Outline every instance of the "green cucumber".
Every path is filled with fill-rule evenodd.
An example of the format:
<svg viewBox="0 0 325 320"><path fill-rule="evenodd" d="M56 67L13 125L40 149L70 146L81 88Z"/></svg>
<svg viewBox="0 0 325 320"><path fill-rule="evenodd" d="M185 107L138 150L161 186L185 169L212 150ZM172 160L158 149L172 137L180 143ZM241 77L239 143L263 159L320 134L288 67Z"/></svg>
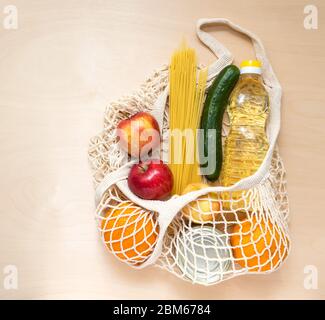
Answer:
<svg viewBox="0 0 325 320"><path fill-rule="evenodd" d="M201 161L200 159L201 168L207 168L209 161L217 161L214 170L205 176L209 181L216 181L219 177L222 165L222 125L223 117L228 101L230 95L239 78L240 72L238 68L234 65L229 65L222 70L213 82L208 91L204 105L201 118L200 129L203 129L203 149L200 145L200 151ZM209 133L209 129L213 129L216 130L214 134Z"/></svg>

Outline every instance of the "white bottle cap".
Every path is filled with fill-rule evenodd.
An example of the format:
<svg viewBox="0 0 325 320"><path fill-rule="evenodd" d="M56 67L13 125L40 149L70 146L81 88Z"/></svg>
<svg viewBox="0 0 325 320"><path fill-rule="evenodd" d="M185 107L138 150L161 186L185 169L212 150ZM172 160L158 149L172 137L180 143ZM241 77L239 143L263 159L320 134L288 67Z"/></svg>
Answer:
<svg viewBox="0 0 325 320"><path fill-rule="evenodd" d="M243 74L257 74L261 75L262 73L262 72L261 68L257 67L243 67L240 69L240 73Z"/></svg>
<svg viewBox="0 0 325 320"><path fill-rule="evenodd" d="M261 74L262 72L261 66L262 66L261 62L257 60L245 60L241 63L240 68L241 66L240 73L242 74L246 74L250 73L257 74Z"/></svg>

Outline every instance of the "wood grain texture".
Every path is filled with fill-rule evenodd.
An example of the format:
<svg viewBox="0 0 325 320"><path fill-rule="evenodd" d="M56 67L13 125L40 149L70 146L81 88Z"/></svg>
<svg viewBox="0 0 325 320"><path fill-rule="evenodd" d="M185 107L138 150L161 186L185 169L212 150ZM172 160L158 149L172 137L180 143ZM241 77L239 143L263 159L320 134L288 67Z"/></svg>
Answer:
<svg viewBox="0 0 325 320"><path fill-rule="evenodd" d="M234 299L325 298L325 235L324 130L325 110L324 106L325 38L324 1L313 0L319 11L319 30L305 30L303 25L305 1L261 0L233 1L199 0L129 0L125 1L73 0L11 1L18 8L19 26L17 30L5 30L0 24L0 137L1 141L0 180L1 201L0 218L0 298L31 298L150 299ZM213 287L193 286L158 268L135 271L119 262L105 251L98 238L93 217L94 197L87 157L88 140L101 130L104 108L108 102L135 89L154 69L167 62L172 51L184 35L197 51L202 63L210 63L215 58L199 42L195 34L195 20L203 17L226 17L258 34L263 41L274 69L283 87L282 131L279 140L279 145L288 173L293 249L284 267L270 275L240 277ZM253 52L249 42L224 28L211 27L210 31L236 55L236 63L245 58L252 57ZM19 274L18 290L5 290L2 285L3 277L2 269L9 264L17 265ZM305 265L316 265L319 273L318 290L305 290L304 285L304 269ZM9 1L0 0L0 20L5 17L2 9Z"/></svg>

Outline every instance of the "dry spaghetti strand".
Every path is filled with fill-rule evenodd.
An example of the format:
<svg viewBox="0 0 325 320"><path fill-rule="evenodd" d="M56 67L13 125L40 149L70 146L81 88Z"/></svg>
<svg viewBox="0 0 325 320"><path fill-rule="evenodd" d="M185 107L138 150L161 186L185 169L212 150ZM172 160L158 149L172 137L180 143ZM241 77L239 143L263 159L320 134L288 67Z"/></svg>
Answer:
<svg viewBox="0 0 325 320"><path fill-rule="evenodd" d="M181 194L187 184L201 181L201 177L199 171L199 166L197 154L197 130L201 113L205 92L207 77L207 70L206 68L199 71L197 80L197 59L195 51L187 46L184 41L180 47L172 56L169 70L170 92L169 108L170 130L170 158L169 165L174 177L174 183L173 194Z"/></svg>

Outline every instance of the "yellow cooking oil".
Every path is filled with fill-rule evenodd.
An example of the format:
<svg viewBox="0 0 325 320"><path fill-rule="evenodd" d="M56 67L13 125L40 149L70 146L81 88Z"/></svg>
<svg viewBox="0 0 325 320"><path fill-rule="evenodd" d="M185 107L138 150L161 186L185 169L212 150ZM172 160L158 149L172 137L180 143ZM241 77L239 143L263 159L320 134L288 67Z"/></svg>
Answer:
<svg viewBox="0 0 325 320"><path fill-rule="evenodd" d="M260 61L254 60L246 60L241 63L241 75L229 99L227 110L230 122L230 129L224 145L224 160L220 177L220 181L223 186L230 186L242 179L252 175L257 171L264 159L269 146L266 134L266 123L269 113L269 96L263 84L261 66ZM230 193L223 193L222 197L223 201L223 208L226 210L249 209L249 192L243 191L235 191Z"/></svg>

